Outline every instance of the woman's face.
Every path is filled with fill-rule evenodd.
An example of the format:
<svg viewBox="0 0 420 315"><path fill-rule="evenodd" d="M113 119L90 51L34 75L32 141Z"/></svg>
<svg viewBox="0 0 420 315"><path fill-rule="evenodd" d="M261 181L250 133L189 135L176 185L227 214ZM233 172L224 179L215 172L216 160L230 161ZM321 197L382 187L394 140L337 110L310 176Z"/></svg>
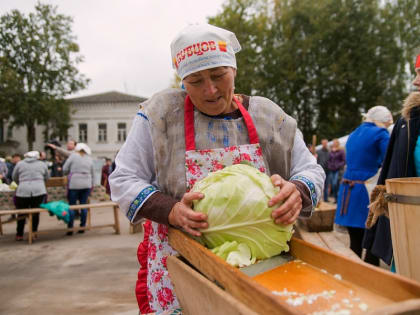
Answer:
<svg viewBox="0 0 420 315"><path fill-rule="evenodd" d="M419 92L420 90L420 68L418 68L414 71L416 71L416 76L413 82L412 82L414 86L416 86Z"/></svg>
<svg viewBox="0 0 420 315"><path fill-rule="evenodd" d="M234 79L236 75L236 69L229 67L217 67L193 73L184 78L183 82L187 92L190 97L192 102L197 109L205 114L213 116L221 114L225 114L234 111L237 107L233 101L234 87Z"/></svg>

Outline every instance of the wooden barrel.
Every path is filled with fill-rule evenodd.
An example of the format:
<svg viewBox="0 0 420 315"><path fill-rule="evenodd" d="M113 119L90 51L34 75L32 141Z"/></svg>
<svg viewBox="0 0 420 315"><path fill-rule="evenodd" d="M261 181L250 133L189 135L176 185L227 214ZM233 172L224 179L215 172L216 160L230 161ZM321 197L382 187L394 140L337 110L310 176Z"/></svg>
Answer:
<svg viewBox="0 0 420 315"><path fill-rule="evenodd" d="M393 250L397 273L415 280L420 281L420 202L420 178L395 178L386 180L386 189L387 193L386 198L388 202L391 230Z"/></svg>

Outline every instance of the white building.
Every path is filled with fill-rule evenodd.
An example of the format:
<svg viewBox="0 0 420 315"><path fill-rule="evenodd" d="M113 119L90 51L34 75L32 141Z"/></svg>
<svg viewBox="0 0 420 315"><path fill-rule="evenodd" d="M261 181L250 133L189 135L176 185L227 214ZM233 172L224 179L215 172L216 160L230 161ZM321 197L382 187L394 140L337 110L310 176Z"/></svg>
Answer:
<svg viewBox="0 0 420 315"><path fill-rule="evenodd" d="M68 99L70 103L71 122L72 126L68 131L68 138L81 142L87 143L92 150L92 156L96 158L108 157L114 159L116 153L123 144L130 129L133 119L138 111L139 105L145 98L114 91L93 95ZM0 151L8 155L15 153L23 154L28 151L28 144L26 140L26 127L9 129L6 122L0 128ZM33 145L33 150L45 151L45 143L43 133L45 126L36 126L35 141ZM65 147L65 140L63 139L62 143Z"/></svg>

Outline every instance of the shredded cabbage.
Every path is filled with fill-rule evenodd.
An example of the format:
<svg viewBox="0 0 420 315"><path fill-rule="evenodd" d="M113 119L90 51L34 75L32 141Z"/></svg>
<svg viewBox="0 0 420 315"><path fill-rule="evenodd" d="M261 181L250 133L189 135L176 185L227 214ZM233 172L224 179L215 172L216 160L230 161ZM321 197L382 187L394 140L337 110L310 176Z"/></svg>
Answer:
<svg viewBox="0 0 420 315"><path fill-rule="evenodd" d="M269 207L267 203L280 189L274 186L268 176L251 166L243 164L236 164L210 174L205 178L195 184L192 190L201 192L206 196L201 200L194 201L194 210L207 214L209 227L201 230L203 243L228 262L229 253L234 252L239 253L241 257L237 258L237 254L231 256L232 265L244 265L248 264L242 258L247 256L246 250L242 244L249 248L251 255L248 260L252 263L257 259L265 259L289 250L288 242L293 234L293 225L283 225L275 224L270 214L279 204Z"/></svg>

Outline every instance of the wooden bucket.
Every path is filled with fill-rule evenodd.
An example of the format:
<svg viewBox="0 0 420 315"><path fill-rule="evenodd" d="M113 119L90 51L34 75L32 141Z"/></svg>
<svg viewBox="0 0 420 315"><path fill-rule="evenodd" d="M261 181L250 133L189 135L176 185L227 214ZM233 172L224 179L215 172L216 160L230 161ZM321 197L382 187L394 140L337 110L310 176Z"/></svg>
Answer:
<svg viewBox="0 0 420 315"><path fill-rule="evenodd" d="M386 180L386 189L387 193L386 198L388 202L393 250L397 273L420 282L420 235L419 231L420 225L420 178L396 178Z"/></svg>

